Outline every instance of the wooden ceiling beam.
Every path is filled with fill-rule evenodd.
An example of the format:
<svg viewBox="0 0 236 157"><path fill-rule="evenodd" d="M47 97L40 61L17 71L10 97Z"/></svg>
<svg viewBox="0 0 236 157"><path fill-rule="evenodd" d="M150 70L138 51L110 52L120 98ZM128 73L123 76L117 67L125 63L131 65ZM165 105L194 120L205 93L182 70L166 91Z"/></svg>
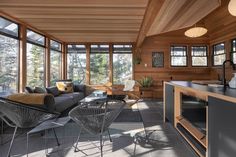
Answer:
<svg viewBox="0 0 236 157"><path fill-rule="evenodd" d="M146 0L121 0L117 1L111 0L71 0L52 0L48 1L46 0L42 2L43 1L35 0L1 0L0 5L1 6L36 6L43 7L47 6L60 7L68 7L66 6L75 7L92 7L90 6L97 7L146 7Z"/></svg>
<svg viewBox="0 0 236 157"><path fill-rule="evenodd" d="M140 30L136 29L138 30L129 29L131 30L125 29L108 29L104 28L98 29L83 29L79 28L81 29L77 29L71 30L73 29L64 30L66 29L61 30L57 29L59 30L44 30L47 32L51 34L52 33L61 33L59 32L68 33L113 33L115 31L117 33L126 33L128 34L135 33L135 34Z"/></svg>
<svg viewBox="0 0 236 157"><path fill-rule="evenodd" d="M137 40L136 41L136 47L141 47L142 44L150 27L161 8L165 0L150 0L147 7L143 20L138 36Z"/></svg>
<svg viewBox="0 0 236 157"><path fill-rule="evenodd" d="M105 19L109 20L108 19L112 20L117 19L121 20L126 19L124 20L131 19L142 20L143 18L143 16L117 16L113 15L115 16L105 15L92 15L94 16L87 15L83 15L77 16L79 15L73 15L73 14L69 16L70 19ZM18 19L19 18L22 19L27 18L42 19L42 18L45 19L65 19L69 17L67 16L69 15L42 15L44 14L39 15L27 14L23 14L21 15L16 15Z"/></svg>
<svg viewBox="0 0 236 157"><path fill-rule="evenodd" d="M83 28L81 29L87 28L91 29L92 28L96 29L97 28L105 28L107 29L112 28L110 29L117 28L121 28L126 29L124 28L131 29L138 29L139 31L139 26L136 25L138 24L108 24L110 23L104 24L106 23L102 24L99 24L95 23L91 24L83 23L74 23L72 24L68 23L60 24L56 26L55 27L55 23L31 23L35 26L41 29L51 29L55 28L56 29L61 28L63 31L63 28L67 29L71 28L72 29L78 29Z"/></svg>
<svg viewBox="0 0 236 157"><path fill-rule="evenodd" d="M144 15L145 11L145 7L139 8L134 7L126 8L99 8L89 7L85 8L81 7L43 7L21 7L5 7L1 6L2 11L3 10L7 10L10 12L19 13L17 14L30 13L53 13L58 12L78 14L111 14L109 13L118 14L126 14L128 13L134 15Z"/></svg>
<svg viewBox="0 0 236 157"><path fill-rule="evenodd" d="M71 24L75 23L86 24L118 24L134 24L140 27L141 22L142 24L142 19L113 19L115 20L107 19L72 19L69 17L62 20L63 19L56 19L52 18L46 19L41 18L35 19L29 18L25 18L23 19L27 22L28 21L31 23L38 23L38 24L42 23L46 23L51 24L49 23L56 24L66 24L64 23Z"/></svg>

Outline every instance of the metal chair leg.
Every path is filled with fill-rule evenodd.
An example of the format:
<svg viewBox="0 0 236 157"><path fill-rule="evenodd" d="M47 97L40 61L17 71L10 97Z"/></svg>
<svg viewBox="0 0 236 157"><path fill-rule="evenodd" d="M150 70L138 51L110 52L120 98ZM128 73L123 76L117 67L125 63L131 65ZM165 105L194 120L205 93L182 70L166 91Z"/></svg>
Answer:
<svg viewBox="0 0 236 157"><path fill-rule="evenodd" d="M56 140L58 146L60 146L60 144L57 136L56 133L55 129L53 127L53 130Z"/></svg>
<svg viewBox="0 0 236 157"><path fill-rule="evenodd" d="M27 157L28 157L28 152L29 146L28 142L29 144L29 134L27 132L27 155L26 153Z"/></svg>
<svg viewBox="0 0 236 157"><path fill-rule="evenodd" d="M1 146L3 143L3 130L4 124L2 123L4 123L2 119L1 120Z"/></svg>
<svg viewBox="0 0 236 157"><path fill-rule="evenodd" d="M79 152L79 151L83 153L83 154L87 156L87 154L82 151L83 150L78 149L78 144L82 130L83 129L80 129L77 140L76 141L75 147L74 144L72 147L76 148L74 150L74 152Z"/></svg>
<svg viewBox="0 0 236 157"><path fill-rule="evenodd" d="M15 135L17 131L17 127L15 127L14 131L10 145L8 152L7 157L10 157L11 149L14 141Z"/></svg>
<svg viewBox="0 0 236 157"><path fill-rule="evenodd" d="M100 145L101 157L103 157L103 136L104 135L100 134Z"/></svg>
<svg viewBox="0 0 236 157"><path fill-rule="evenodd" d="M77 146L78 146L78 144L80 137L82 129L80 129L79 132L78 137L76 141L76 145L73 147L75 147L74 152L78 152L79 150Z"/></svg>
<svg viewBox="0 0 236 157"><path fill-rule="evenodd" d="M110 142L112 142L112 137L111 139L109 128L107 131L109 136Z"/></svg>

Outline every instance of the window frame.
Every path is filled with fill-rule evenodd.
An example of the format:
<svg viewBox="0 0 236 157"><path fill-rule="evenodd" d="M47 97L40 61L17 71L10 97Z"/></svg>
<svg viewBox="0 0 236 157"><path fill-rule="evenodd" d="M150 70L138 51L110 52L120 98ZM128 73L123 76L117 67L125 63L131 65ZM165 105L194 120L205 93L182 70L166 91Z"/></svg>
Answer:
<svg viewBox="0 0 236 157"><path fill-rule="evenodd" d="M33 30L29 28L26 28L26 43L29 43L39 46L46 48L46 38L48 38L44 35L40 33L38 33L38 32ZM27 34L27 30L29 30L40 35L44 37L44 45L42 44L40 44L36 42L29 40L28 39ZM51 48L50 44L49 47Z"/></svg>
<svg viewBox="0 0 236 157"><path fill-rule="evenodd" d="M55 51L56 51L56 52L61 54L60 66L58 67L60 67L59 72L60 73L59 80L62 78L62 56L63 58L62 51L62 43L52 39L49 40L50 53L49 58L50 62L49 66L50 64L49 70L50 68L50 74L49 72L50 77L48 78L50 78L49 83L51 87L51 55L52 53L50 52ZM51 46L51 41L58 42L60 45L60 50L56 49Z"/></svg>
<svg viewBox="0 0 236 157"><path fill-rule="evenodd" d="M87 65L88 67L87 62L87 45L84 43L67 43L66 46L66 73L65 71L66 75L66 79L72 79L73 82L73 78L69 78L68 73L68 54L75 53L73 52L69 52L69 50L68 46L71 45L83 45L85 48L85 52L75 52L78 54L82 54L86 56L86 61L85 65L86 63L85 68L85 79L83 84L86 84L87 82L87 76L86 75Z"/></svg>
<svg viewBox="0 0 236 157"><path fill-rule="evenodd" d="M113 58L114 58L113 55L116 54L131 54L132 56L132 60L131 64L132 68L132 77L131 77L133 80L134 74L133 59L133 47L134 49L133 44L112 44L112 63L109 64L112 64L112 70L111 68L112 72L112 84L115 85L121 85L123 84L118 84L114 83L114 73ZM122 46L126 45L130 45L131 46L130 50L132 51L130 52L119 52L121 53L117 52L114 52L114 46L116 45L124 45Z"/></svg>
<svg viewBox="0 0 236 157"><path fill-rule="evenodd" d="M28 67L27 63L28 65L27 60L27 52L28 54L27 48L28 50L27 45L28 43L32 45L34 45L40 47L44 49L44 54L42 55L44 55L43 59L44 57L44 64L43 69L44 67L43 71L44 69L44 83L43 84L45 88L46 86L46 81L47 83L46 77L47 79L46 74L47 76L46 72L47 73L46 69L47 71L46 58L46 48L40 45L35 44L31 42L26 41L26 75L25 73L26 77L26 85L28 85L27 82L27 72L28 74L27 67L28 69L27 65ZM49 81L50 83L50 80Z"/></svg>
<svg viewBox="0 0 236 157"><path fill-rule="evenodd" d="M191 55L190 53L191 59L191 66L194 67L208 67L209 65L209 56L208 58L209 54L209 49L207 45L193 45L189 48L191 48L191 53L190 51ZM206 56L193 56L192 53L192 48L195 47L205 47L206 49ZM199 65L201 66L197 65L199 66L194 66L193 63L193 59L192 61L193 57L206 57L207 63L207 65Z"/></svg>
<svg viewBox="0 0 236 157"><path fill-rule="evenodd" d="M234 62L233 54L236 54L236 45L235 43L235 51L233 51L234 46L233 41L235 41L236 44L236 42L236 38L235 38L231 40L231 48L230 57L231 61L233 61ZM236 64L235 62L234 65L235 64ZM235 57L235 59L236 59L236 58Z"/></svg>
<svg viewBox="0 0 236 157"><path fill-rule="evenodd" d="M26 86L27 84L27 80L28 82L27 77L27 72L28 74L27 67L28 69L27 65L28 67L27 58L27 48L28 50L27 45L28 43L42 48L44 49L43 56L44 54L44 67L43 65L44 70L43 68L44 74L44 80L43 84L45 88L46 86L46 81L47 83L46 77L47 79L46 75L47 71L46 58L47 58L46 53L46 38L48 38L44 35L40 33L37 33L39 32L33 30L29 28L26 28L26 75L25 73L26 77ZM44 45L34 42L30 40L28 40L27 34L27 30L29 30L33 32L43 36L44 38ZM49 44L49 49L51 48ZM52 80L48 80L49 82Z"/></svg>
<svg viewBox="0 0 236 157"><path fill-rule="evenodd" d="M225 59L227 59L227 55L225 47L225 42L219 42L221 43L217 43L213 45L212 46L212 66L215 67L219 67L223 65L215 65L215 62L214 57L217 56L225 54L223 55L225 55ZM215 56L214 52L215 53L214 49L215 50L216 45L221 45L219 44L224 44L224 53L220 54L216 54Z"/></svg>
<svg viewBox="0 0 236 157"><path fill-rule="evenodd" d="M17 60L17 72L18 70L17 75L17 83L16 92L19 92L20 90L20 80L21 76L20 69L20 45L21 40L20 37L21 33L20 35L20 26L21 28L20 24L10 19L6 18L2 16L0 16L2 18L15 24L19 27L18 28L17 35L19 36L16 36L0 31L0 34L7 37L12 38L16 40L18 40L18 44L16 45L18 45Z"/></svg>
<svg viewBox="0 0 236 157"><path fill-rule="evenodd" d="M0 34L8 37L20 40L20 24L12 20L6 18L2 16L0 16L2 18L15 24L19 27L18 28L17 35L19 36L15 36L4 32L0 31Z"/></svg>
<svg viewBox="0 0 236 157"><path fill-rule="evenodd" d="M109 68L112 63L110 61L111 56L110 55L110 49L113 48L113 43L112 45L108 43L91 43L89 46L89 68L90 66L89 73L89 84L93 86L99 86L103 84L105 84L111 81L112 82L113 82L113 78L112 76L112 80L110 80L109 72L111 69ZM94 84L91 83L91 54L108 54L108 82L104 83ZM92 45L108 45L108 52L99 52L95 51L97 52L92 52ZM113 63L113 58L112 61Z"/></svg>
<svg viewBox="0 0 236 157"><path fill-rule="evenodd" d="M170 66L173 67L188 67L188 46L186 45L171 45L170 48ZM186 58L186 65L179 65L181 66L172 65L172 61L171 63L172 59L172 56L173 58L172 53L171 55L172 47L185 47L186 52L186 56L178 55L173 57L187 57Z"/></svg>
<svg viewBox="0 0 236 157"><path fill-rule="evenodd" d="M50 50L57 51L57 52L61 52L62 54L62 43L56 40L52 39L49 40L50 46L49 45L50 49ZM51 46L51 41L52 41L56 42L60 44L60 50L56 49L55 48Z"/></svg>

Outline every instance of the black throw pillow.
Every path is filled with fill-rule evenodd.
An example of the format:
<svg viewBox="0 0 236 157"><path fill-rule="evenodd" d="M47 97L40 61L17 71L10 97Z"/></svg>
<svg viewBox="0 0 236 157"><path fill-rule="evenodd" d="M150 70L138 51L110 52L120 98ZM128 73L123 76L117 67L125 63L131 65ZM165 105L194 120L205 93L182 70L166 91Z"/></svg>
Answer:
<svg viewBox="0 0 236 157"><path fill-rule="evenodd" d="M53 95L54 96L59 96L60 94L60 93L57 87L53 86L55 87L48 87L46 88L47 92L48 93Z"/></svg>
<svg viewBox="0 0 236 157"><path fill-rule="evenodd" d="M48 92L44 89L46 88L40 87L35 87L34 92L35 93L46 93Z"/></svg>
<svg viewBox="0 0 236 157"><path fill-rule="evenodd" d="M25 88L25 92L28 93L34 93L34 89L32 87L26 86Z"/></svg>

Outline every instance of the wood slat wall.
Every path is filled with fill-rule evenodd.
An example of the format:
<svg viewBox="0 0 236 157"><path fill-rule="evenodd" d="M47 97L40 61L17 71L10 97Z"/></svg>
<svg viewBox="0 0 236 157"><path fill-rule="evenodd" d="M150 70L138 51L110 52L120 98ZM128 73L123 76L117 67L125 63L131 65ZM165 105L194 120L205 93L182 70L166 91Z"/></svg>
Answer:
<svg viewBox="0 0 236 157"><path fill-rule="evenodd" d="M207 37L198 38L192 39L184 36L184 30L179 30L181 31L176 31L156 36L150 37L145 40L143 45L141 48L141 60L142 58L141 64L135 65L134 72L135 80L140 80L144 76L151 76L154 80L154 89L153 93L154 98L162 98L162 85L164 81L175 80L205 80L215 78L215 74L212 72L210 67L192 67L191 64L190 50L191 46L196 45L204 45L209 46L208 39ZM188 67L171 67L170 62L170 45L182 45L188 47ZM164 52L164 68L158 68L152 67L152 52ZM211 57L208 57L209 62ZM144 65L147 64L147 67Z"/></svg>

